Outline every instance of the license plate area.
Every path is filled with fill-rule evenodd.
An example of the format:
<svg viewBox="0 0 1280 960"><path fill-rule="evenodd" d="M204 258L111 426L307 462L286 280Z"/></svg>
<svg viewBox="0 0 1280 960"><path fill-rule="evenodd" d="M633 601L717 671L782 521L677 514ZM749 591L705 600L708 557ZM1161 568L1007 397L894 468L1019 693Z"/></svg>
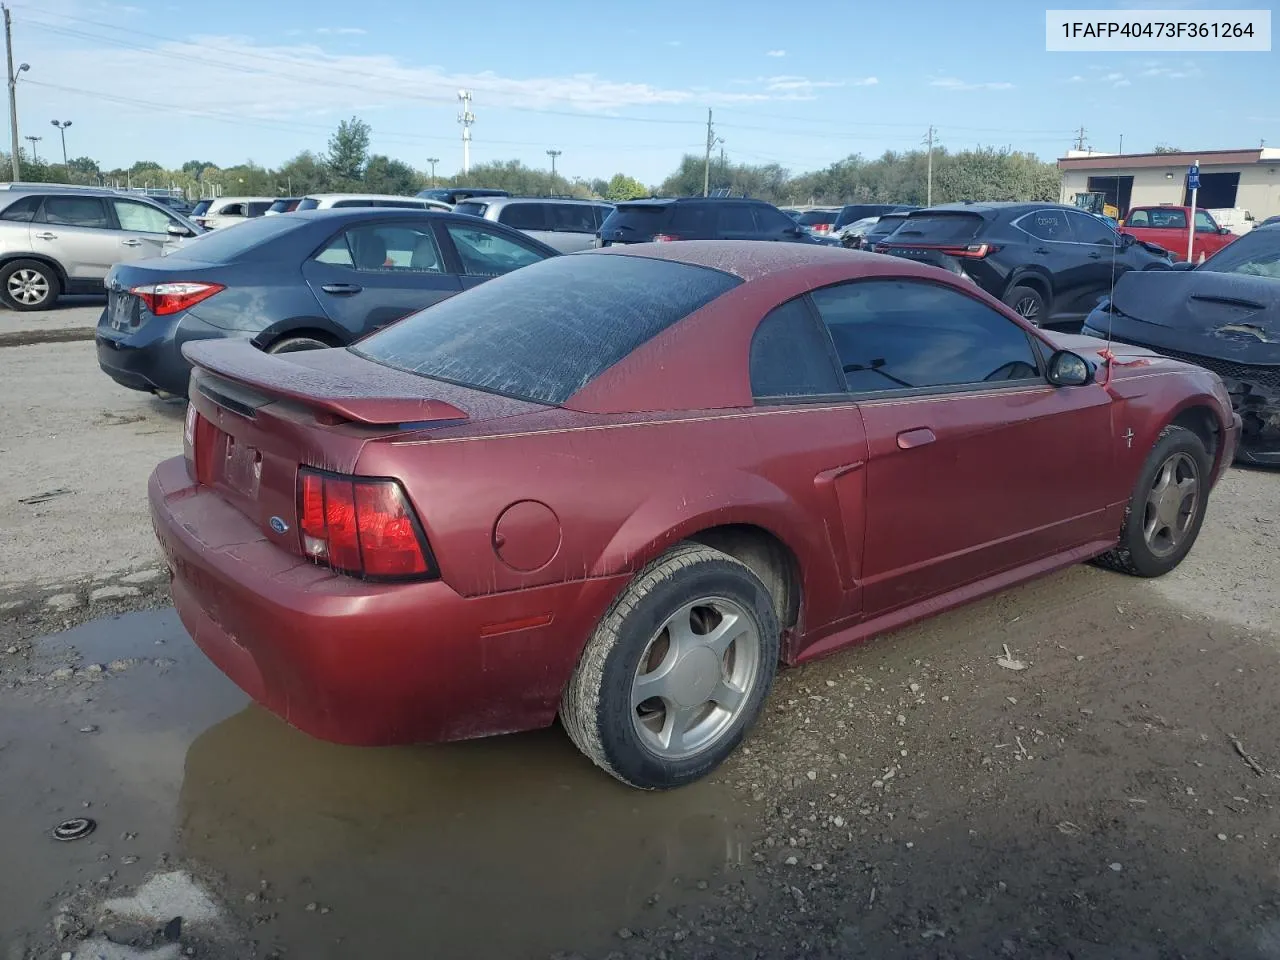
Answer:
<svg viewBox="0 0 1280 960"><path fill-rule="evenodd" d="M252 446L238 441L232 435L225 434L225 450L221 462L220 478L228 487L247 498L256 500L261 479L262 469L262 456L260 451Z"/></svg>
<svg viewBox="0 0 1280 960"><path fill-rule="evenodd" d="M110 297L109 318L109 326L115 330L123 330L137 326L137 298L130 294L122 293L112 293Z"/></svg>

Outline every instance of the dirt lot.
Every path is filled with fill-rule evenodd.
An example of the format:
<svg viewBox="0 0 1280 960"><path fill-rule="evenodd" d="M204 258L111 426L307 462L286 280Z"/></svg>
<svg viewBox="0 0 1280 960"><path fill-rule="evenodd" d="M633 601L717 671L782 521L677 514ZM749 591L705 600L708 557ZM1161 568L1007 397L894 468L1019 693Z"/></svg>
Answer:
<svg viewBox="0 0 1280 960"><path fill-rule="evenodd" d="M196 652L162 599L143 508L143 479L154 461L181 448L177 412L104 383L86 343L0 349L0 405L25 412L3 423L0 517L5 542L0 643L0 850L0 957L115 957L563 957L1280 958L1280 718L1272 692L1280 645L1280 473L1232 470L1214 495L1201 541L1176 574L1152 583L1080 567L783 675L748 745L709 782L660 796L626 791L578 757L559 730L442 747L361 750L316 743L252 706ZM97 832L72 844L52 841L48 829L70 816L94 817ZM18 498L60 487L73 491L32 507ZM1005 645L1025 670L998 666Z"/></svg>

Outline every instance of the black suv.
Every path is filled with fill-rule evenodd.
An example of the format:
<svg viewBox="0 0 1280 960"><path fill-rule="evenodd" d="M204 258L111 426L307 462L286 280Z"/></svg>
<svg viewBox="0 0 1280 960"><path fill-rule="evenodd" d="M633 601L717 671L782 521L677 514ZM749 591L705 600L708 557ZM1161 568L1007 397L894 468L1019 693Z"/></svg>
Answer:
<svg viewBox="0 0 1280 960"><path fill-rule="evenodd" d="M873 217L882 217L887 214L918 210L919 206L889 204L853 204L843 206L833 224L831 230L833 234L847 226L862 219Z"/></svg>
<svg viewBox="0 0 1280 960"><path fill-rule="evenodd" d="M1173 265L1168 254L1115 231L1104 219L1071 207L1055 204L1011 202L1007 203L959 203L932 207L911 213L892 235L874 246L875 251L937 266L967 278L1038 326L1077 325L1111 289L1114 278L1130 270L1169 269Z"/></svg>
<svg viewBox="0 0 1280 960"><path fill-rule="evenodd" d="M602 224L597 237L599 246L679 240L735 239L819 243L792 219L771 204L760 200L698 197L687 198L650 199L618 203Z"/></svg>

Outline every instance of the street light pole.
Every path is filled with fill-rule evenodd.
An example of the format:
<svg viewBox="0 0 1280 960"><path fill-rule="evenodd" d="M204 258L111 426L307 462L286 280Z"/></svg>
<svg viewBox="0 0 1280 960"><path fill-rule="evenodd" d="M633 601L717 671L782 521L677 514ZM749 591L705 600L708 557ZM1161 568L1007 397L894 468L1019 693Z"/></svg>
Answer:
<svg viewBox="0 0 1280 960"><path fill-rule="evenodd" d="M436 166L439 161L439 158L426 158L431 167L430 179L432 188L436 186Z"/></svg>
<svg viewBox="0 0 1280 960"><path fill-rule="evenodd" d="M21 180L19 137L16 101L16 82L19 74L30 69L28 63L20 63L15 72L13 59L10 9L3 5L3 14L5 37L8 88L9 92L12 176L14 183Z"/></svg>
<svg viewBox="0 0 1280 960"><path fill-rule="evenodd" d="M64 121L52 120L51 124L60 130L62 150L64 162L64 174L69 177L69 168L66 145L65 134L65 129L72 125L72 121Z"/></svg>
<svg viewBox="0 0 1280 960"><path fill-rule="evenodd" d="M548 149L546 152L551 160L551 186L553 195L556 185L556 166L557 158L562 155L562 151L557 149Z"/></svg>
<svg viewBox="0 0 1280 960"><path fill-rule="evenodd" d="M31 143L32 155L32 159L33 163L38 163L39 161L37 150L37 145L42 139L42 137L30 135L28 135L23 138Z"/></svg>

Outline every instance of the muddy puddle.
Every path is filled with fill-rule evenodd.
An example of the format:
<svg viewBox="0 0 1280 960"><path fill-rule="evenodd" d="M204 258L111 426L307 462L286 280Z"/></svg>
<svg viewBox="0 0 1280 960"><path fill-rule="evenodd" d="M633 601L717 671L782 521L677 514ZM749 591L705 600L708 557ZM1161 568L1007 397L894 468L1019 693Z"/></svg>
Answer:
<svg viewBox="0 0 1280 960"><path fill-rule="evenodd" d="M203 880L264 951L283 947L292 957L452 956L513 958L600 947L625 928L705 897L704 888L747 858L745 815L722 785L702 784L664 795L638 794L602 775L575 751L559 729L444 746L372 749L335 746L315 741L254 706L193 648L171 610L98 621L38 642L38 653L52 662L80 653L74 678L0 692L0 848L0 958L45 943L57 903L87 888L103 898L130 891L156 871L182 865ZM96 833L70 844L49 837L53 824L75 815L95 818Z"/></svg>

